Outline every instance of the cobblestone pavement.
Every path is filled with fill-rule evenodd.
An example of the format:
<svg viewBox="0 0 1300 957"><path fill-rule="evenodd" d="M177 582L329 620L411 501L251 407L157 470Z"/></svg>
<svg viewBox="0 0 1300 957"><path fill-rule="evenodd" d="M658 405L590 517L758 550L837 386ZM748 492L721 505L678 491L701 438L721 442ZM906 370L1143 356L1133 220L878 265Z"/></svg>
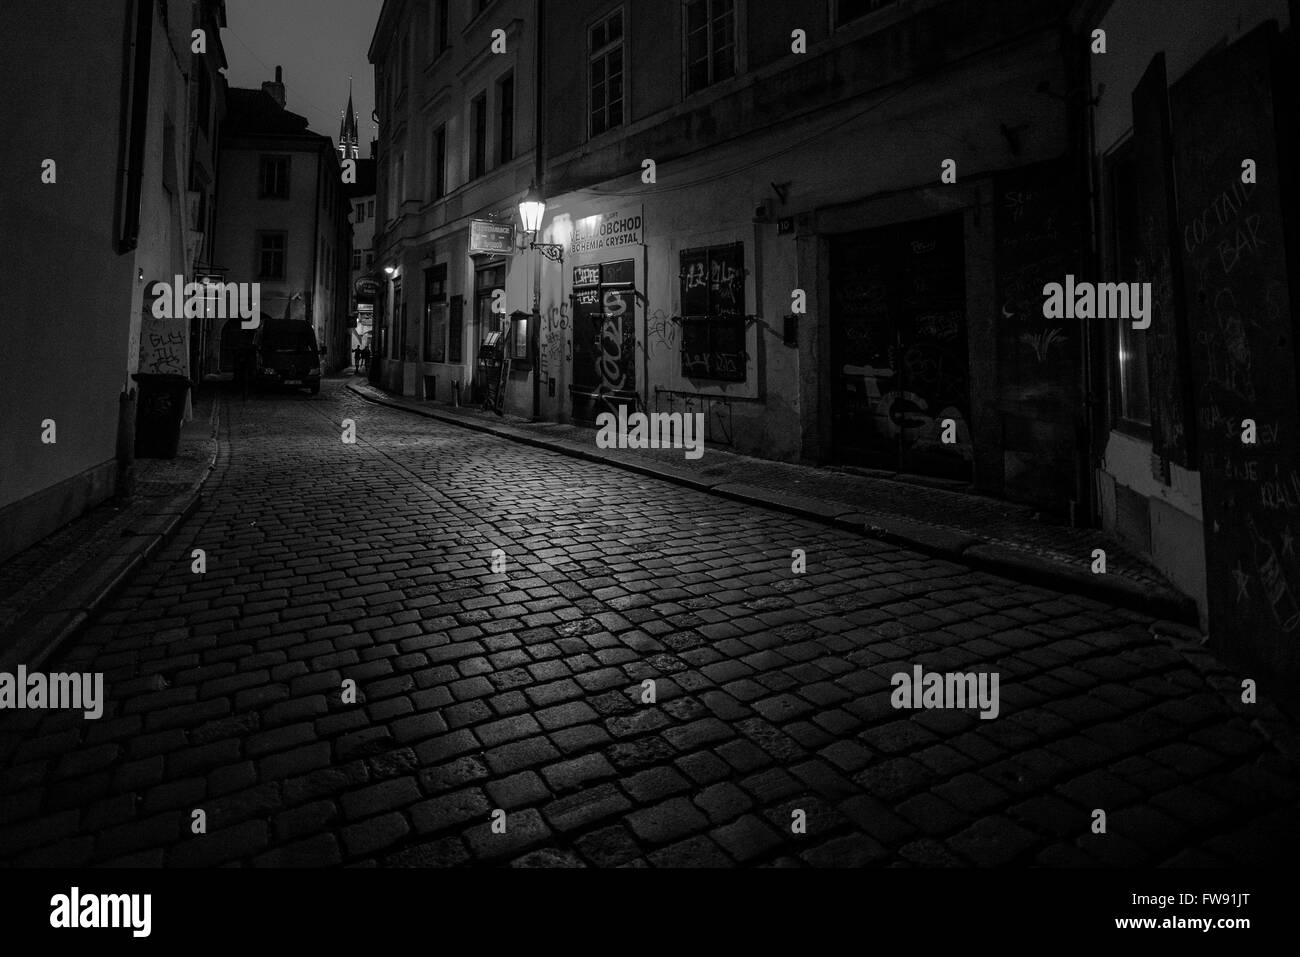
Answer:
<svg viewBox="0 0 1300 957"><path fill-rule="evenodd" d="M975 538L1031 557L1079 568L1089 568L1094 547L1106 549L1109 574L1152 586L1172 587L1149 561L1122 542L1098 529L1071 527L1036 513L1033 508L970 492L968 486L877 470L818 467L756 458L731 452L710 442L703 458L688 460L679 449L601 450L599 454L610 461L652 462L720 483L737 483L839 506L846 512L861 512L877 520L900 519ZM454 408L443 403L399 398L375 389L370 394L459 419L505 425L540 438L580 443L593 451L594 430L580 425L538 422L512 416L499 417L472 407Z"/></svg>
<svg viewBox="0 0 1300 957"><path fill-rule="evenodd" d="M103 616L45 670L105 672L108 705L98 722L72 712L6 711L0 719L0 860L26 865L449 865L479 862L548 866L1261 863L1290 859L1300 845L1297 770L1258 733L1233 691L1240 678L1153 636L1141 615L985 575L845 532L368 404L331 381L320 397L270 396L225 405L221 456L200 510ZM894 710L889 678L920 664L928 671L997 671L1001 713L989 721L968 710ZM206 575L191 573L192 549L206 549ZM357 444L341 442L341 420L356 420ZM792 550L806 550L807 574L792 574ZM1094 809L1106 810L1107 834L1091 834ZM195 809L205 811L207 834L190 832ZM644 681L656 681L657 702L642 703ZM360 701L345 704L342 687L355 680ZM505 834L492 827L495 810L505 811ZM493 574L494 549L509 563Z"/></svg>

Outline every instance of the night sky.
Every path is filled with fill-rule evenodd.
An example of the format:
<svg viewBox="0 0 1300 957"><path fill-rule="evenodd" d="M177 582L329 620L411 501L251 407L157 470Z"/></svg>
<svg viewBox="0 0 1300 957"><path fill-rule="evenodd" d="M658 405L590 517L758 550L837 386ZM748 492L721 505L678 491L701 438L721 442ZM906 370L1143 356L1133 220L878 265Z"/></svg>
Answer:
<svg viewBox="0 0 1300 957"><path fill-rule="evenodd" d="M282 65L287 93L286 108L307 118L312 130L337 140L341 115L347 99L349 72L353 75L354 104L358 115L362 157L370 156L369 141L377 135L370 117L374 107L373 69L365 58L382 5L382 0L227 0L228 27L222 37L229 66L226 76L232 87L259 88L262 82L273 79L275 65Z"/></svg>

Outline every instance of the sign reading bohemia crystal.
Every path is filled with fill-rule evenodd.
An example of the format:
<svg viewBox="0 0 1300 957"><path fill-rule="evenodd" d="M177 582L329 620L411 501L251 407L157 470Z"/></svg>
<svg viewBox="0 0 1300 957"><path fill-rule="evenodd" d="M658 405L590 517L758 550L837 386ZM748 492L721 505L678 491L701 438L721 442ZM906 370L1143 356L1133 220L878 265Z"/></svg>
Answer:
<svg viewBox="0 0 1300 957"><path fill-rule="evenodd" d="M570 243L570 256L595 256L608 251L624 252L630 246L640 246L644 244L643 222L643 206L636 205L609 212L580 219L575 223Z"/></svg>
<svg viewBox="0 0 1300 957"><path fill-rule="evenodd" d="M469 250L469 255L514 255L514 229L512 225L479 220L473 220L471 224Z"/></svg>

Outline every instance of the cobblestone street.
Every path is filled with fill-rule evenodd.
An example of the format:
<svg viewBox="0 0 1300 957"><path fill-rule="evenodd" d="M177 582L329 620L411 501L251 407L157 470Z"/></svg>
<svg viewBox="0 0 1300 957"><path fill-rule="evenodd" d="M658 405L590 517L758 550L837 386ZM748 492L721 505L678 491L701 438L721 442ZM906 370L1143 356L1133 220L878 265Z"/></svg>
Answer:
<svg viewBox="0 0 1300 957"><path fill-rule="evenodd" d="M1265 864L1300 851L1300 776L1252 725L1235 676L1199 649L1156 636L1143 615L991 576L821 525L370 404L331 380L319 396L225 397L220 455L200 509L98 619L44 669L104 673L107 704L98 722L74 712L8 711L0 717L0 860L25 865L339 865L725 866ZM973 710L895 710L890 677L919 665L928 671L991 671L1000 674L1000 713L989 721ZM193 549L206 551L206 574L191 572ZM207 834L190 833L195 809L206 813ZM344 419L356 421L356 444L341 442ZM1092 834L1095 809L1106 811L1106 834ZM806 552L806 574L791 571L795 549ZM342 700L347 679L357 682L357 704Z"/></svg>

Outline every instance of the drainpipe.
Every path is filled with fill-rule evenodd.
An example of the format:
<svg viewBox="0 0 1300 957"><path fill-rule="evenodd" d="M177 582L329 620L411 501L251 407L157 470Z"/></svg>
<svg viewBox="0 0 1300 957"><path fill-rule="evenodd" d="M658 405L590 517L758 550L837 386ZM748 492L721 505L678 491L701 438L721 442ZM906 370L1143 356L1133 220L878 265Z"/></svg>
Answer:
<svg viewBox="0 0 1300 957"><path fill-rule="evenodd" d="M130 93L130 125L125 151L125 173L127 180L125 200L122 210L121 228L118 239L119 253L137 248L140 224L140 210L145 146L147 134L153 17L153 3L149 0L137 0L133 63L130 69L133 81Z"/></svg>
<svg viewBox="0 0 1300 957"><path fill-rule="evenodd" d="M535 67L536 81L534 85L535 109L535 128L534 132L535 148L535 182L544 195L544 176L545 168L543 146L544 142L543 131L545 95L545 79L544 60L545 0L535 0ZM534 250L534 300L531 339L532 365L532 422L541 420L541 306L541 272L543 265L541 253Z"/></svg>
<svg viewBox="0 0 1300 957"><path fill-rule="evenodd" d="M1100 257L1099 251L1100 195L1096 174L1095 121L1092 99L1091 58L1085 53L1089 27L1085 22L1082 33L1074 34L1067 25L1065 31L1067 83L1066 105L1071 153L1080 157L1079 181L1087 185L1074 198L1080 223L1082 267L1087 275L1099 275ZM1080 359L1080 382L1082 401L1082 420L1076 423L1076 461L1075 494L1070 519L1073 527L1094 527L1098 517L1097 486L1094 466L1099 458L1094 447L1097 441L1097 374L1098 329L1092 320L1084 320Z"/></svg>

